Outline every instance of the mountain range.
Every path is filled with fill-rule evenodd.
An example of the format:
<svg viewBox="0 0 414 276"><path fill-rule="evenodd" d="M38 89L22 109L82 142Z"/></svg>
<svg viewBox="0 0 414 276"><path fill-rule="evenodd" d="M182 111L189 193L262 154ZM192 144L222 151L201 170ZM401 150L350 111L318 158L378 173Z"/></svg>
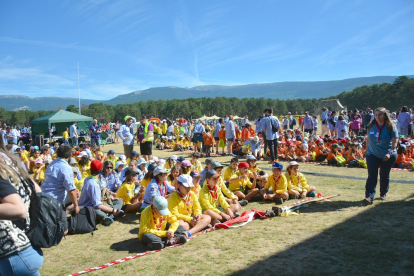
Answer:
<svg viewBox="0 0 414 276"><path fill-rule="evenodd" d="M252 97L276 98L283 100L300 98L304 99L321 98L329 97L345 91L350 91L355 88L360 86L387 83L393 83L397 76L375 76L371 77L352 78L342 80L320 81L306 81L266 83L228 86L216 85L207 85L188 88L174 87L156 87L137 91L117 96L109 100L97 100L81 99L81 105L88 105L100 102L106 104L113 105L160 99L164 100L207 97L227 97L248 98ZM60 107L65 108L69 105L78 105L78 99L74 98L52 97L37 97L33 98L25 96L15 95L0 95L0 107L9 110L19 110L26 109L34 111L41 110L53 110ZM407 75L412 78L414 75Z"/></svg>

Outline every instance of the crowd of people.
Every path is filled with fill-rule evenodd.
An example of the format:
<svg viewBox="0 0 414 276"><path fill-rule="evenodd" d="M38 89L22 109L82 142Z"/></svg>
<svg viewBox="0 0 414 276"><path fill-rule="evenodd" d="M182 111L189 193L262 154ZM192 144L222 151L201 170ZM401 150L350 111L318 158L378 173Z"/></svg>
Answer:
<svg viewBox="0 0 414 276"><path fill-rule="evenodd" d="M274 115L270 107L256 120L250 123L247 116L235 123L232 114L213 122L187 120L183 118L174 121L167 119L151 123L146 116L139 117L139 122L132 116L125 117L125 124L114 126L114 131L123 144L123 153L117 153L111 149L103 153L100 143L100 133L105 130L95 119L89 130L91 139L89 144L79 143L76 122L69 126L63 142L42 146L18 145L18 141L6 129L0 142L0 230L6 231L7 239L0 239L0 269L11 269L10 261L25 262L23 254L31 254L31 261L41 266L43 259L40 249L31 247L27 240L23 243L24 230L15 226L17 220L26 219L31 192L25 183L34 182L37 189L63 203L68 213L74 216L85 206L94 207L98 223L108 226L127 213L141 213L138 239L151 250L160 249L172 244L184 243L197 232L211 229L216 223L230 220L238 216L238 210L252 201L266 201L281 205L285 200L315 197L316 188L299 170L300 162L312 161L323 162L336 166L363 167L368 169L364 204L372 204L375 197L378 173L380 169L380 200L386 200L389 187L389 173L394 165L404 168L413 166L414 144L411 125L414 119L407 108L403 107L397 115L382 108L372 110L337 113L324 108L320 116L322 129L319 133L317 117L306 111L304 116L296 118L289 114L280 119ZM170 158L165 159L153 156L153 148L171 152ZM213 157L227 155L231 157L230 166L225 166ZM271 165L271 172L258 167L257 160L266 159ZM184 151L191 151L190 158L184 156ZM289 161L286 168L282 165L281 160ZM139 143L139 152L133 148ZM201 157L207 157L202 164Z"/></svg>

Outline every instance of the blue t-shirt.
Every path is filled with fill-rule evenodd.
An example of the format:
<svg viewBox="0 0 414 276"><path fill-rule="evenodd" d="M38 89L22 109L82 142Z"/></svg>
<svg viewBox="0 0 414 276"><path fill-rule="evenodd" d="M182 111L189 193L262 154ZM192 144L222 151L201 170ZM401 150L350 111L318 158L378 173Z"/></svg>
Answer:
<svg viewBox="0 0 414 276"><path fill-rule="evenodd" d="M403 112L399 114L397 119L398 121L398 123L400 127L404 127L409 125L410 114L407 112Z"/></svg>
<svg viewBox="0 0 414 276"><path fill-rule="evenodd" d="M94 177L86 177L84 181L84 185L82 188L81 195L78 202L79 206L90 206L95 208L102 204L101 199L101 189L96 178Z"/></svg>
<svg viewBox="0 0 414 276"><path fill-rule="evenodd" d="M162 184L162 188L160 188L156 180L152 179L148 185L145 191L144 198L143 196L143 201L144 201L141 208L145 208L150 205L151 205L152 201L152 198L156 196L161 196L165 197L168 193L171 193L175 191L174 187L170 185L168 181L165 182L166 188L166 194L165 192L165 188L164 184ZM160 191L161 189L162 193L161 195Z"/></svg>
<svg viewBox="0 0 414 276"><path fill-rule="evenodd" d="M376 125L377 124L374 124L371 129L368 130L368 142L367 155L373 155L379 158L384 158L386 154L390 151L392 144L392 138L398 138L398 132L394 125L391 134L390 134L386 125L383 129L382 129L380 137L380 141L378 143L379 130Z"/></svg>

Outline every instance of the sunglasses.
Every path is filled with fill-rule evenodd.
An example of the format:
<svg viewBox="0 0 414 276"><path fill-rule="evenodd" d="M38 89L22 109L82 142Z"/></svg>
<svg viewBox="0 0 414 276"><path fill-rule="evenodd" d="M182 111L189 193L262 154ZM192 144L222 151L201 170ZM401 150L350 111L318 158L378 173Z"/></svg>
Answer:
<svg viewBox="0 0 414 276"><path fill-rule="evenodd" d="M108 167L105 169L113 169L113 167Z"/></svg>

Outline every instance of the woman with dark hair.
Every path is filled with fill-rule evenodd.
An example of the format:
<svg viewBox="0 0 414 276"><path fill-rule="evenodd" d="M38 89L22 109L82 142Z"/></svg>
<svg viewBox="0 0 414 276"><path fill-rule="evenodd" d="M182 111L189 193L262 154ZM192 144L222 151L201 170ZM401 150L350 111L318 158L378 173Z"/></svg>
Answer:
<svg viewBox="0 0 414 276"><path fill-rule="evenodd" d="M397 158L397 154L396 150L398 139L398 132L395 128L392 122L388 111L384 107L380 107L375 110L374 118L367 127L368 134L367 139L367 144L368 144L366 156L368 171L368 177L366 183L366 187L364 203L368 205L373 204L375 195L378 176L378 170L380 170L380 200L387 200L387 193L389 189L389 183L390 171L394 164Z"/></svg>
<svg viewBox="0 0 414 276"><path fill-rule="evenodd" d="M349 136L355 136L353 135L359 136L360 131L362 122L362 120L359 114L358 113L354 113L351 119L351 126L350 124L351 131L351 135Z"/></svg>
<svg viewBox="0 0 414 276"><path fill-rule="evenodd" d="M143 209L152 204L154 197L159 196L163 197L168 198L169 194L175 191L175 188L168 183L167 175L170 170L165 169L165 167L158 166L154 169L153 174L153 178L150 182L146 188L145 193L143 198L144 202L143 201L142 209Z"/></svg>
<svg viewBox="0 0 414 276"><path fill-rule="evenodd" d="M33 185L36 192L41 192L40 187L31 180L28 174L21 165L21 162L17 160L15 156L7 152L4 145L3 139L0 139L0 232L2 233L0 241L0 275L40 275L38 271L41 267L43 263L43 254L41 248L33 248L30 241L24 232L29 228L30 222L30 215L28 211L30 206Z"/></svg>
<svg viewBox="0 0 414 276"><path fill-rule="evenodd" d="M176 185L178 185L177 180L180 175L183 174L181 166L175 165L171 170L168 176L168 180L172 186L174 186L175 188L179 187Z"/></svg>
<svg viewBox="0 0 414 276"><path fill-rule="evenodd" d="M100 184L101 188L106 188L112 192L115 193L118 189L122 183L117 173L114 172L113 163L112 161L105 161L103 164L103 169L99 176L100 176Z"/></svg>
<svg viewBox="0 0 414 276"><path fill-rule="evenodd" d="M408 107L407 106L403 106L400 113L399 113L397 118L398 122L398 131L400 135L404 135L404 137L407 137L409 135L408 130L408 126L410 123L410 115L408 111Z"/></svg>

